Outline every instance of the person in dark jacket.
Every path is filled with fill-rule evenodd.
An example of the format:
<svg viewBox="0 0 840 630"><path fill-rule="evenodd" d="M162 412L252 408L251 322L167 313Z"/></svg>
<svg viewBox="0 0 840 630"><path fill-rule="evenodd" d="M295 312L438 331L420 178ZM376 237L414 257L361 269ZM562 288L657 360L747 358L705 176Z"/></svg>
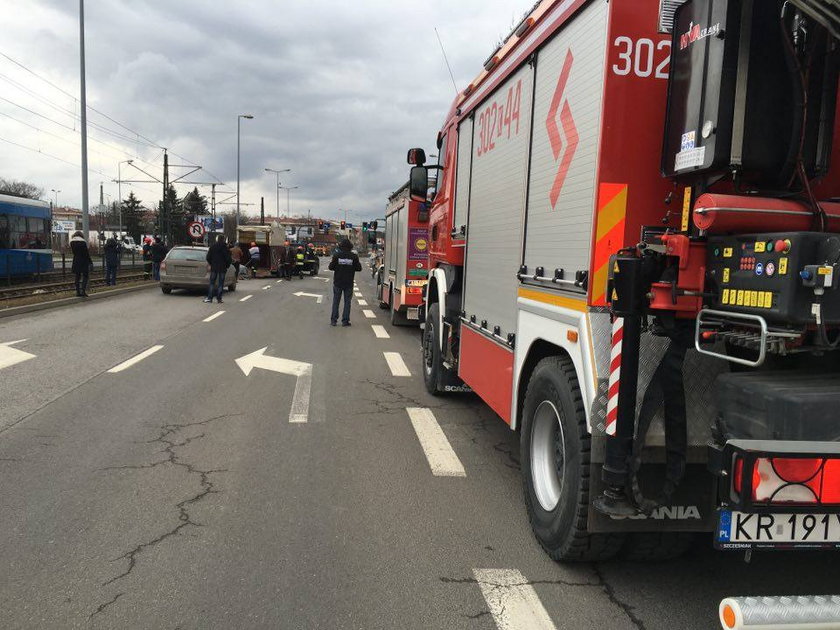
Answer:
<svg viewBox="0 0 840 630"><path fill-rule="evenodd" d="M363 270L357 255L352 250L352 245L348 239L343 239L339 245L338 251L334 254L328 268L334 272L333 297L331 319L331 326L337 326L339 303L343 295L344 301L342 319L342 326L350 326L350 311L355 273Z"/></svg>
<svg viewBox="0 0 840 630"><path fill-rule="evenodd" d="M218 303L223 303L222 297L227 269L232 265L232 257L229 249L228 249L224 235L218 235L216 242L210 246L206 256L210 277L208 293L204 300L205 303L211 303L214 294L216 295Z"/></svg>
<svg viewBox="0 0 840 630"><path fill-rule="evenodd" d="M150 251L150 256L152 261L153 277L155 281L160 281L160 266L166 256L167 252L165 245L164 245L160 236L155 236Z"/></svg>
<svg viewBox="0 0 840 630"><path fill-rule="evenodd" d="M86 291L89 279L90 271L93 264L89 251L87 243L81 231L76 231L70 240L70 246L73 257L72 265L71 269L75 276L75 283L76 295L79 297L88 297Z"/></svg>
<svg viewBox="0 0 840 630"><path fill-rule="evenodd" d="M287 240L286 245L286 255L284 267L285 276L288 280L292 278L296 257L296 253L294 248Z"/></svg>
<svg viewBox="0 0 840 630"><path fill-rule="evenodd" d="M105 272L106 286L115 286L116 282L117 270L120 264L120 259L121 245L113 235L106 242L104 247L105 267Z"/></svg>

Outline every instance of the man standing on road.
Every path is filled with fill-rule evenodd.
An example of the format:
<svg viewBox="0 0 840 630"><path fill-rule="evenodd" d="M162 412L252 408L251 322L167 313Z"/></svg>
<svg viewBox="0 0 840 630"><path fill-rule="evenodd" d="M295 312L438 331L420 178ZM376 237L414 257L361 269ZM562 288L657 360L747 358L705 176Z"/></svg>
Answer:
<svg viewBox="0 0 840 630"><path fill-rule="evenodd" d="M111 236L106 242L104 249L105 265L106 275L105 273L106 286L116 286L117 270L120 264L120 253L121 247L115 236Z"/></svg>
<svg viewBox="0 0 840 630"><path fill-rule="evenodd" d="M363 270L357 255L352 250L352 245L348 239L343 239L339 245L339 249L333 256L328 268L334 272L333 300L332 304L331 325L336 327L338 318L339 303L343 295L344 301L342 319L342 326L350 326L350 310L355 273Z"/></svg>
<svg viewBox="0 0 840 630"><path fill-rule="evenodd" d="M150 252L152 262L153 274L154 281L160 281L160 267L162 262L165 258L167 252L160 236L156 235L154 238L154 242L151 247Z"/></svg>
<svg viewBox="0 0 840 630"><path fill-rule="evenodd" d="M70 246L73 256L72 266L71 269L75 277L75 283L76 295L79 297L88 297L86 291L89 279L90 271L93 265L92 259L90 255L87 243L81 231L75 231L70 240Z"/></svg>
<svg viewBox="0 0 840 630"><path fill-rule="evenodd" d="M208 250L206 257L210 274L209 282L208 293L204 300L205 303L211 303L215 293L218 303L223 303L222 297L226 273L232 262L232 257L226 243L225 236L220 234L217 238L216 242L212 244Z"/></svg>
<svg viewBox="0 0 840 630"><path fill-rule="evenodd" d="M243 252L241 248L239 242L234 243L230 250L231 255L232 259L232 263L235 269L235 274L238 280L239 276L240 268L243 255Z"/></svg>
<svg viewBox="0 0 840 630"><path fill-rule="evenodd" d="M246 266L248 266L251 270L252 278L256 278L257 273L257 269L260 264L260 250L256 243L252 241L249 251L249 260Z"/></svg>

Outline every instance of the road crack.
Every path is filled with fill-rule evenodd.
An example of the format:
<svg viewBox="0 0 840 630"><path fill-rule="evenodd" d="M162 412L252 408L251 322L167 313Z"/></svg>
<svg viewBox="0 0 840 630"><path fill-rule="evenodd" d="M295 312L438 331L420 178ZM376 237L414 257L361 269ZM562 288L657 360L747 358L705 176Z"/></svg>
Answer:
<svg viewBox="0 0 840 630"><path fill-rule="evenodd" d="M178 534L187 527L202 527L203 524L194 520L188 509L208 496L219 492L210 477L215 473L226 472L226 469L213 469L203 470L185 460L175 451L207 435L206 433L179 439L178 433L191 427L204 426L219 421L239 417L244 414L225 414L199 421L181 424L167 424L160 426L158 436L145 443L152 444L160 444L164 447L159 452L166 455L165 459L145 464L104 467L99 471L130 470L139 470L155 468L159 466L169 465L184 470L190 476L198 476L199 490L192 496L179 502L175 506L178 512L178 523L172 528L149 540L138 544L133 548L111 561L127 561L127 566L121 573L103 583L103 587L113 584L129 576L137 565L138 557L146 550ZM111 600L100 605L90 616L98 615L125 593L120 592Z"/></svg>
<svg viewBox="0 0 840 630"><path fill-rule="evenodd" d="M611 584L609 583L598 565L593 565L593 572L599 581L599 585L611 603L621 609L628 618L638 630L647 630L644 622L635 615L635 607L620 600Z"/></svg>

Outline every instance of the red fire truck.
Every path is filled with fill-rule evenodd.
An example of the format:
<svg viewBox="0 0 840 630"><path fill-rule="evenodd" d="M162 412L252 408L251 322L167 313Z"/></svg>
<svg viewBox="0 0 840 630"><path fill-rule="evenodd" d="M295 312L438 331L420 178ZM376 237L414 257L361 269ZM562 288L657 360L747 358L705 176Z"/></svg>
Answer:
<svg viewBox="0 0 840 630"><path fill-rule="evenodd" d="M424 380L432 394L470 387L520 436L525 506L536 537L556 560L597 560L622 552L637 559L679 555L695 532L712 532L718 549L840 547L840 311L840 168L836 155L837 24L824 0L543 0L486 60L483 71L455 100L437 137L438 164L426 167L422 149L409 150L411 198L430 200L430 273L422 309ZM433 196L428 197L429 168L438 172Z"/></svg>
<svg viewBox="0 0 840 630"><path fill-rule="evenodd" d="M418 322L418 312L422 299L422 291L427 282L428 266L428 207L426 203L409 199L407 183L390 196L386 212L385 246L382 266L377 277L377 290L380 307L390 310L392 325L405 325Z"/></svg>

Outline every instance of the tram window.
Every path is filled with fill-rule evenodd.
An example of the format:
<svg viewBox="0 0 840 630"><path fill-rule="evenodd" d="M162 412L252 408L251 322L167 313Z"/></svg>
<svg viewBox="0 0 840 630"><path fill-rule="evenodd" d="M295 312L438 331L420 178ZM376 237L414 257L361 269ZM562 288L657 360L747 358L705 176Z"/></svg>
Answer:
<svg viewBox="0 0 840 630"><path fill-rule="evenodd" d="M10 240L9 230L8 219L6 215L0 215L0 249L9 249L9 238Z"/></svg>

